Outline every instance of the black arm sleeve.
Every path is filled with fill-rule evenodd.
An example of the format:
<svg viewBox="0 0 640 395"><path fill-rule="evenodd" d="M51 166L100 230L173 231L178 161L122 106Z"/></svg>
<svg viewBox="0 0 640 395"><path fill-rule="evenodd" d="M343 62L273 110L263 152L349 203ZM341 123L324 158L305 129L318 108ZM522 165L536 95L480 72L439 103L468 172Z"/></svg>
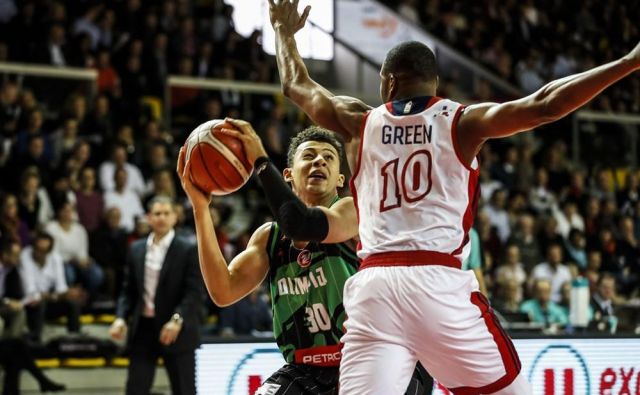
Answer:
<svg viewBox="0 0 640 395"><path fill-rule="evenodd" d="M269 206L277 222L286 236L294 240L319 242L327 237L329 228L328 221L325 213L320 209L307 207L293 192L284 180L275 166L264 156L255 161L254 167L263 189Z"/></svg>

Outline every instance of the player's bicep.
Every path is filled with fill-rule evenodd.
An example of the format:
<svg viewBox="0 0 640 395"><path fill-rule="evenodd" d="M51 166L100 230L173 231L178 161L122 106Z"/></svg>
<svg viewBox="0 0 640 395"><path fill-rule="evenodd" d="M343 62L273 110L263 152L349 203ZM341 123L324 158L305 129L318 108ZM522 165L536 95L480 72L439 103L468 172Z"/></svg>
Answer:
<svg viewBox="0 0 640 395"><path fill-rule="evenodd" d="M352 197L348 197L342 199L330 208L321 208L327 217L328 227L328 234L322 243L340 243L352 239L358 235L358 228L357 215L354 203Z"/></svg>
<svg viewBox="0 0 640 395"><path fill-rule="evenodd" d="M235 257L229 265L229 269L231 280L230 300L226 304L230 304L234 303L250 293L259 286L266 276L269 270L269 260L266 249L268 239L270 231L270 224L265 224L257 230L251 238L246 249Z"/></svg>

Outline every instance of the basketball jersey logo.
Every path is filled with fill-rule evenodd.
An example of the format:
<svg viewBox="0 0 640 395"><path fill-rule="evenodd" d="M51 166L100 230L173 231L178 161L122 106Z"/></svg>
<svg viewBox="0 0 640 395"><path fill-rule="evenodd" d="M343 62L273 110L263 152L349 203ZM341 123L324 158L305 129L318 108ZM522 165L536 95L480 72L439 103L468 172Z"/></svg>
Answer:
<svg viewBox="0 0 640 395"><path fill-rule="evenodd" d="M304 249L299 253L297 257L297 261L300 267L304 268L309 267L312 261L311 251Z"/></svg>

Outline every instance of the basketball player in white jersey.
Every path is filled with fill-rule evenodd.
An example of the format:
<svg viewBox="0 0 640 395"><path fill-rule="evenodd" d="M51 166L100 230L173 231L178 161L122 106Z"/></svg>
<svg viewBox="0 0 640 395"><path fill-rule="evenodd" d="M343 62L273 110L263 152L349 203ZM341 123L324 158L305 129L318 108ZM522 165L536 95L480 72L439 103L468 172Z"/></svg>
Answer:
<svg viewBox="0 0 640 395"><path fill-rule="evenodd" d="M436 97L438 81L435 57L429 48L419 42L405 42L390 50L381 69L380 93L385 105L373 109L356 98L336 96L311 79L296 47L294 34L304 26L311 7L299 14L296 0L269 0L271 21L276 34L277 60L284 93L308 114L316 124L339 133L347 139L353 173L352 190L358 213L361 244L358 254L362 261L359 272L347 281L344 292L344 306L348 317L340 373L340 393L347 395L399 395L407 385L416 360L420 360L433 377L456 394L484 394L517 395L530 394L531 390L520 370L520 362L511 341L497 322L487 301L479 292L473 273L459 269L469 252L468 232L472 224L478 192L478 163L476 157L485 140L513 135L559 119L585 104L607 87L640 68L640 44L623 58L588 71L551 82L529 96L502 104L486 103L466 107L457 102ZM328 216L328 227L340 224Z"/></svg>

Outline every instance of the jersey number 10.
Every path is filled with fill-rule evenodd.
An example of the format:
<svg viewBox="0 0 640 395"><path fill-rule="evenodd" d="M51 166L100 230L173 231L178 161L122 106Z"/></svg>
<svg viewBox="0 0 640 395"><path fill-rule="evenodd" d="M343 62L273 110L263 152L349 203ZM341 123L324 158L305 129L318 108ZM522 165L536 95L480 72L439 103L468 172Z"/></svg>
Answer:
<svg viewBox="0 0 640 395"><path fill-rule="evenodd" d="M383 178L383 194L380 204L380 212L384 212L390 210L401 207L403 199L408 203L412 203L421 200L430 192L432 185L431 177L432 163L432 157L430 152L425 150L419 150L412 153L401 166L399 157L384 164L381 169L381 175Z"/></svg>

